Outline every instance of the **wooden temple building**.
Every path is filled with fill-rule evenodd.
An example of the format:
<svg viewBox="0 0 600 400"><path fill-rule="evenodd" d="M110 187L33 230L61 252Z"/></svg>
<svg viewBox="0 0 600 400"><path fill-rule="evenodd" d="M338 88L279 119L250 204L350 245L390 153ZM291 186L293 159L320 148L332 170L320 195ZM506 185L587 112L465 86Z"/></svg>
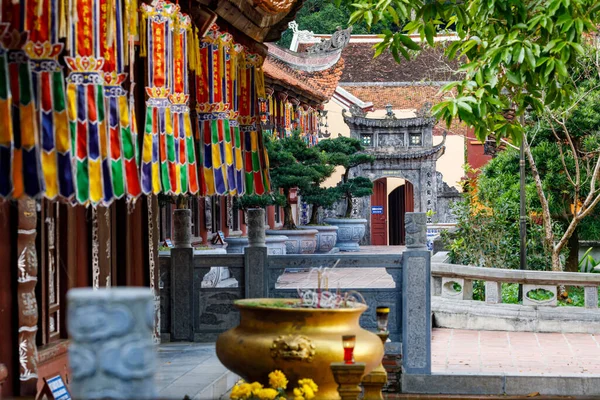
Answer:
<svg viewBox="0 0 600 400"><path fill-rule="evenodd" d="M193 0L174 3L164 0L141 2L134 0L0 0L0 396L35 396L44 378L61 374L68 384L66 291L75 287L146 286L155 290L157 328L159 316L157 253L159 243L170 235L170 204L158 200L184 195L193 211L194 234L207 240L218 231L244 233L242 215L231 212L232 197L246 193L269 193L268 157L263 146L263 134L284 135L299 126L308 142L318 140L320 108L331 97L341 73L339 41L299 54L264 44L278 39L303 3L299 0ZM276 226L277 214L271 209L269 223Z"/></svg>

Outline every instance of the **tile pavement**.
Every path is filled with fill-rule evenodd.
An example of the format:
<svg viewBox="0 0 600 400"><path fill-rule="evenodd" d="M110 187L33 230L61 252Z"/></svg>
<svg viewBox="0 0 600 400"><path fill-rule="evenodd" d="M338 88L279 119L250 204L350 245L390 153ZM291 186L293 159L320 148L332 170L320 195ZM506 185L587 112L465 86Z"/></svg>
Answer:
<svg viewBox="0 0 600 400"><path fill-rule="evenodd" d="M432 373L457 374L521 375L540 376L600 376L600 335L493 331L476 331L449 329L434 329L432 336Z"/></svg>
<svg viewBox="0 0 600 400"><path fill-rule="evenodd" d="M236 375L227 370L216 357L214 344L194 343L167 343L159 345L157 354L158 362L158 372L155 380L160 399L168 399L181 400L187 397L193 400L207 400L217 399L231 388L238 379Z"/></svg>

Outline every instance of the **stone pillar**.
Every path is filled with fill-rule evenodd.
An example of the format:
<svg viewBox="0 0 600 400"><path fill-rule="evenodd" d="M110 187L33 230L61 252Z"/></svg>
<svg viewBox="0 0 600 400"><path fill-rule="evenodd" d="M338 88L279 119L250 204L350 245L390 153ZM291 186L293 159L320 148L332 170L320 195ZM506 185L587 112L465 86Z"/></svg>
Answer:
<svg viewBox="0 0 600 400"><path fill-rule="evenodd" d="M173 211L173 243L175 248L191 248L191 209L177 209Z"/></svg>
<svg viewBox="0 0 600 400"><path fill-rule="evenodd" d="M78 399L102 398L111 399L150 399L158 397L154 383L155 363L155 348L152 337L154 325L154 298L149 288L130 288L96 289L86 288L71 289L67 294L68 304L67 326L71 342L69 346L69 361L72 373L72 381L70 386L72 397Z"/></svg>
<svg viewBox="0 0 600 400"><path fill-rule="evenodd" d="M405 221L406 225L406 238L407 250L403 253L402 284L402 342L403 372L409 374L431 374L431 252L426 249L426 213L406 213Z"/></svg>
<svg viewBox="0 0 600 400"><path fill-rule="evenodd" d="M253 208L247 210L247 228L249 247L266 246L265 225L265 210L261 208Z"/></svg>
<svg viewBox="0 0 600 400"><path fill-rule="evenodd" d="M346 364L342 362L331 363L331 369L335 380L338 385L338 392L342 400L357 400L362 391L358 385L360 384L365 370L366 364L364 363L358 362L351 364Z"/></svg>
<svg viewBox="0 0 600 400"><path fill-rule="evenodd" d="M486 303L493 304L497 304L502 303L502 283L493 281L485 281L485 299Z"/></svg>
<svg viewBox="0 0 600 400"><path fill-rule="evenodd" d="M590 287L584 287L584 296L585 308L598 308L598 288L594 286Z"/></svg>
<svg viewBox="0 0 600 400"><path fill-rule="evenodd" d="M171 248L171 318L170 335L171 341L194 341L194 326L193 322L195 318L194 301L194 270L193 263L194 251L191 247L188 248Z"/></svg>

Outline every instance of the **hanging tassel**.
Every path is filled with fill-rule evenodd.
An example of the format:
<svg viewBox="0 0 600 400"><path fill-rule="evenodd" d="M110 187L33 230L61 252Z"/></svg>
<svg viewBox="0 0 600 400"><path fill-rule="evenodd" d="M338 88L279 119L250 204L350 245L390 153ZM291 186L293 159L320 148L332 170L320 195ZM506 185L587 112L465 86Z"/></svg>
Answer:
<svg viewBox="0 0 600 400"><path fill-rule="evenodd" d="M146 50L147 44L147 17L146 13L142 11L142 13L139 26L139 35L140 51L139 53L140 57L146 57L147 55L147 48Z"/></svg>
<svg viewBox="0 0 600 400"><path fill-rule="evenodd" d="M68 31L67 20L67 16L68 8L67 4L68 0L60 0L59 3L59 26L58 35L59 39L63 39L67 38Z"/></svg>
<svg viewBox="0 0 600 400"><path fill-rule="evenodd" d="M116 21L115 15L116 11L117 4L113 4L113 0L107 0L107 18L106 22L108 29L108 35L107 40L109 48L112 47L115 35L115 30L117 29L115 21Z"/></svg>

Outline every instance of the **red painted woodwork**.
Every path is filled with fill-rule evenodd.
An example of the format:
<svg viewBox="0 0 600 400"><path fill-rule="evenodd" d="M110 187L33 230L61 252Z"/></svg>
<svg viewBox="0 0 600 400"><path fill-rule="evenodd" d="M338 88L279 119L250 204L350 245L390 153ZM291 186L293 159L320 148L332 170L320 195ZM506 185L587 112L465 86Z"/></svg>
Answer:
<svg viewBox="0 0 600 400"><path fill-rule="evenodd" d="M16 341L16 334L17 328L13 323L15 315L16 304L13 299L16 297L16 266L11 263L13 248L16 248L16 244L13 240L11 233L12 229L11 219L11 215L14 211L9 201L0 201L0 318L0 328L2 339L0 342L0 365L4 364L6 369L2 375L7 374L4 381L1 385L2 396L10 397L16 394L16 388L13 388L13 384L16 374L18 377L18 347L13 345Z"/></svg>
<svg viewBox="0 0 600 400"><path fill-rule="evenodd" d="M400 186L391 192L389 196L388 203L389 238L389 245L405 245L405 213L414 211L414 187L410 182L406 181L405 184Z"/></svg>
<svg viewBox="0 0 600 400"><path fill-rule="evenodd" d="M374 182L373 193L371 197L371 207L376 206L381 206L383 210L381 214L373 214L371 211L371 245L387 245L387 180L385 177Z"/></svg>
<svg viewBox="0 0 600 400"><path fill-rule="evenodd" d="M492 157L489 155L484 154L484 147L483 143L476 139L473 129L469 129L466 139L467 157L467 162L470 167L474 169L479 169L485 165Z"/></svg>

